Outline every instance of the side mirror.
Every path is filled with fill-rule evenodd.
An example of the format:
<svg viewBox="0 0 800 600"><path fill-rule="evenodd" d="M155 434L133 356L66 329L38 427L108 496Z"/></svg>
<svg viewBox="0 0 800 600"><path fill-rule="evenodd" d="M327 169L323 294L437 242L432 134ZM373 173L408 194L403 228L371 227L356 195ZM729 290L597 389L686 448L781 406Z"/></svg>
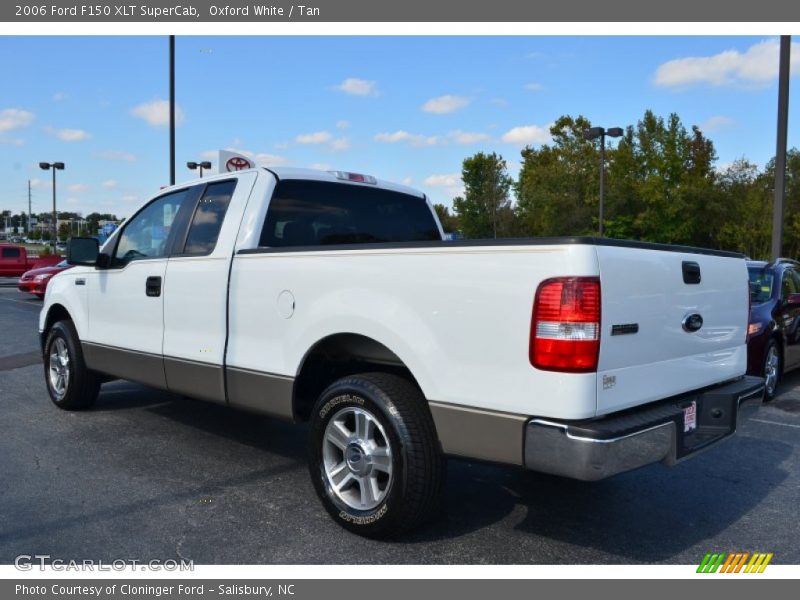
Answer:
<svg viewBox="0 0 800 600"><path fill-rule="evenodd" d="M71 265L92 266L96 266L99 253L99 243L97 239L89 237L72 238L68 241L67 248L67 262Z"/></svg>
<svg viewBox="0 0 800 600"><path fill-rule="evenodd" d="M789 294L786 304L789 306L800 306L800 293Z"/></svg>

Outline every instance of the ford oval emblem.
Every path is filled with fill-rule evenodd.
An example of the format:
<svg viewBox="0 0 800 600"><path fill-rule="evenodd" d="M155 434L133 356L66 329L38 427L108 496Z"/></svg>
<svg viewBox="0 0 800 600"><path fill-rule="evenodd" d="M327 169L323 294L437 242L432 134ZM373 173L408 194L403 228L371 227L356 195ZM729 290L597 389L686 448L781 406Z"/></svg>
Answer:
<svg viewBox="0 0 800 600"><path fill-rule="evenodd" d="M682 322L682 327L684 331L692 333L697 331L702 328L703 323L703 319L701 315L694 313L695 314L690 314L685 317Z"/></svg>

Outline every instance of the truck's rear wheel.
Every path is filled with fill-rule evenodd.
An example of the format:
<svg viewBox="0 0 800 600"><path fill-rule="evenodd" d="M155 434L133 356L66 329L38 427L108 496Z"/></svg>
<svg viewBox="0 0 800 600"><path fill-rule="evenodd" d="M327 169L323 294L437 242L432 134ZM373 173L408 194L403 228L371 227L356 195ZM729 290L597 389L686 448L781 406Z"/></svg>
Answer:
<svg viewBox="0 0 800 600"><path fill-rule="evenodd" d="M93 405L98 396L101 382L98 375L86 367L77 333L71 320L56 322L49 331L45 345L44 360L45 379L50 397L55 405L66 410L78 410L88 408Z"/></svg>
<svg viewBox="0 0 800 600"><path fill-rule="evenodd" d="M434 514L440 502L446 466L446 462L440 450L432 419L423 396L413 384L398 376L382 373L369 373L342 378L331 385L322 393L312 415L309 464L313 484L326 509L338 523L349 530L364 536L382 538L398 536L418 526Z"/></svg>

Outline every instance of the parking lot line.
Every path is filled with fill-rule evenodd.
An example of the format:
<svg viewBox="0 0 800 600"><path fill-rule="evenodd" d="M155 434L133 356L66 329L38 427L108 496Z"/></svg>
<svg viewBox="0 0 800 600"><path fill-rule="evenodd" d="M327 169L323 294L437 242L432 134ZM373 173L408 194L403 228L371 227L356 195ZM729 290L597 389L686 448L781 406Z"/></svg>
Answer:
<svg viewBox="0 0 800 600"><path fill-rule="evenodd" d="M794 424L784 423L767 420L758 419L754 418L750 418L749 420L761 423L776 425L783 426L800 429L800 425Z"/></svg>
<svg viewBox="0 0 800 600"><path fill-rule="evenodd" d="M29 305L29 302L19 300L8 298L0 298L0 300L2 300L10 302L14 302L16 303Z"/></svg>
<svg viewBox="0 0 800 600"><path fill-rule="evenodd" d="M0 297L0 300L10 302L12 302L23 305L36 308L40 308L40 306L35 305L28 301L24 301L12 299L10 298L4 298Z"/></svg>

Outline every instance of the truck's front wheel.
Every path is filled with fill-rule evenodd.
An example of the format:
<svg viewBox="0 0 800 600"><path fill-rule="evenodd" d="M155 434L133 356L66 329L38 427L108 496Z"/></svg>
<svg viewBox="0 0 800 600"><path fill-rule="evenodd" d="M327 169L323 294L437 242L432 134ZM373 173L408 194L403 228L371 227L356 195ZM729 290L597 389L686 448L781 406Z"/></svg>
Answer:
<svg viewBox="0 0 800 600"><path fill-rule="evenodd" d="M423 396L413 384L398 376L382 373L371 373L341 378L323 392L313 412L310 445L310 471L315 488L325 507L337 522L349 530L364 536L380 538L394 537L415 528L433 515L438 507L443 486L446 463L441 453L432 419Z"/></svg>
<svg viewBox="0 0 800 600"><path fill-rule="evenodd" d="M54 404L60 408L67 410L76 410L88 408L93 405L98 395L101 382L98 375L86 367L77 333L72 322L67 320L55 323L50 330L45 343L44 362L45 378L49 394Z"/></svg>

